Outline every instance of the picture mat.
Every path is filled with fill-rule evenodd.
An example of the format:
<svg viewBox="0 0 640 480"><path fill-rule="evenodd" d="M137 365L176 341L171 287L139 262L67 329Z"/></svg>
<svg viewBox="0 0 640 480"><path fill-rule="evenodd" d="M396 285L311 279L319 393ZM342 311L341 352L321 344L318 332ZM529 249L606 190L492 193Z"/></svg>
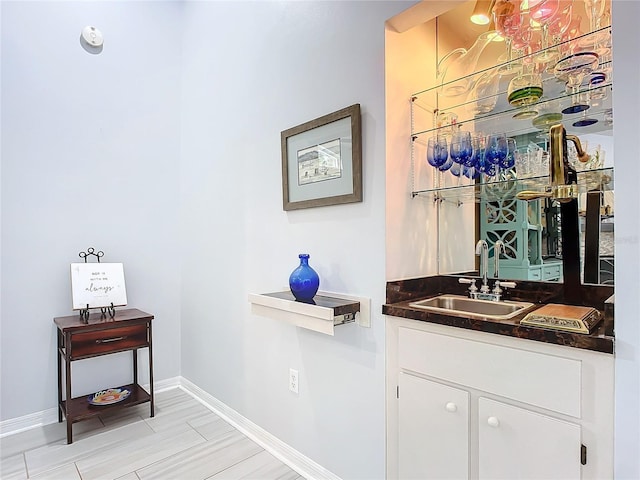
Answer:
<svg viewBox="0 0 640 480"><path fill-rule="evenodd" d="M288 166L289 202L295 202L320 198L352 194L353 188L352 144L351 131L351 118L347 117L287 138ZM298 152L324 143L336 139L340 139L340 145L342 168L342 176L326 181L299 185L298 172Z"/></svg>
<svg viewBox="0 0 640 480"><path fill-rule="evenodd" d="M98 308L114 306L127 306L127 299L123 263L71 263L71 270L72 310L80 310L88 308Z"/></svg>

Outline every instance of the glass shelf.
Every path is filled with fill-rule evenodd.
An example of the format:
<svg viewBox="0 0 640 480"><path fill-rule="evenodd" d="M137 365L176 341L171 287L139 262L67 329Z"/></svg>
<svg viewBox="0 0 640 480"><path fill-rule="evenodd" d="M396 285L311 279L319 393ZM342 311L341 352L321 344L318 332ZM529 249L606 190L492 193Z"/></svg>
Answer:
<svg viewBox="0 0 640 480"><path fill-rule="evenodd" d="M425 142L438 128L434 113L451 114L456 117L455 123L472 132L504 132L509 136L515 136L541 130L532 124L532 119L514 119L513 115L522 110L511 105L507 102L507 88L512 76L500 77L497 94L478 98L479 100L495 100L495 107L489 113L475 114L472 109L477 98L471 98L472 88L480 77L494 71L510 62L503 62L416 93L411 96L411 139ZM565 82L557 79L552 72L542 72L543 97L531 107L541 113L545 113L555 111L559 112L570 104L574 95L587 96L596 90L604 89L608 95L597 105L587 110L588 117L598 119L594 126L574 128L575 133L589 133L611 129L604 117L611 107L611 54L599 58L600 63L595 71L607 71L606 80L595 87L590 88L587 81L573 94L565 92ZM612 27L608 26L528 55L516 58L512 62L520 62L547 50L583 44L585 39L594 38L602 32L610 33ZM441 94L442 88L458 82L468 82L469 88L464 94L452 97ZM562 122L568 130L572 130L572 123L581 118L582 113L563 115ZM588 74L584 80L590 79Z"/></svg>
<svg viewBox="0 0 640 480"><path fill-rule="evenodd" d="M484 183L476 183L464 185L450 186L413 191L412 196L430 197L435 201L442 201L460 204L472 202L505 200L515 199L518 192L526 190L545 192L550 186L549 176L537 176L521 179L509 179ZM577 171L577 182L580 196L591 190L614 191L613 168Z"/></svg>

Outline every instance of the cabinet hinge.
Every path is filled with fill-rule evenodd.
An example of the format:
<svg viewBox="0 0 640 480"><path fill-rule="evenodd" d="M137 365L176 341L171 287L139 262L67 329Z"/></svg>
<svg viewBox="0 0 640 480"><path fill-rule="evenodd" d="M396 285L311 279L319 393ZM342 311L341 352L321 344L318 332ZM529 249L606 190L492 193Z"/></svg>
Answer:
<svg viewBox="0 0 640 480"><path fill-rule="evenodd" d="M587 463L587 448L586 446L582 444L581 447L581 465L586 465Z"/></svg>
<svg viewBox="0 0 640 480"><path fill-rule="evenodd" d="M397 398L399 399L399 386L397 386L396 391Z"/></svg>

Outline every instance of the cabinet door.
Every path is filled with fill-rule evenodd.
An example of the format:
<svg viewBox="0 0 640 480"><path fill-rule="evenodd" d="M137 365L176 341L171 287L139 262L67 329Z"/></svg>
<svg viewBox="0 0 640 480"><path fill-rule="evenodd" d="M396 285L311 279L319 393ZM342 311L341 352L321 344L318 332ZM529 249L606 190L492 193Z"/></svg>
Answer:
<svg viewBox="0 0 640 480"><path fill-rule="evenodd" d="M427 480L432 479L467 479L469 475L469 396L468 392L414 376L409 374L401 373L399 377L399 439L398 444L399 478Z"/></svg>
<svg viewBox="0 0 640 480"><path fill-rule="evenodd" d="M481 397L479 401L479 479L494 480L498 479L565 480L580 479L581 473L580 455L581 451L581 431L578 425Z"/></svg>

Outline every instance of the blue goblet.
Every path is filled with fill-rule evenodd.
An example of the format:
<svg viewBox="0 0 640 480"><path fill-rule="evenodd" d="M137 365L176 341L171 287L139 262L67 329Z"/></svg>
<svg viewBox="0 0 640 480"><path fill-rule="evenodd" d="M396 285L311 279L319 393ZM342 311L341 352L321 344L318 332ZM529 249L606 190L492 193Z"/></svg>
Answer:
<svg viewBox="0 0 640 480"><path fill-rule="evenodd" d="M476 168L463 165L462 170L463 175L468 178L471 179L475 179L479 177L480 173Z"/></svg>
<svg viewBox="0 0 640 480"><path fill-rule="evenodd" d="M497 164L490 162L485 155L483 158L479 159L476 169L487 177L493 177L497 174L498 170Z"/></svg>
<svg viewBox="0 0 640 480"><path fill-rule="evenodd" d="M448 157L446 161L442 164L437 167L438 170L443 172L449 170L454 164L454 162L452 158L450 157Z"/></svg>
<svg viewBox="0 0 640 480"><path fill-rule="evenodd" d="M495 134L491 134L487 136L485 154L485 159L490 163L494 165L504 161L508 153L507 136L503 133L497 133Z"/></svg>
<svg viewBox="0 0 640 480"><path fill-rule="evenodd" d="M456 164L466 164L470 159L472 157L473 151L472 141L470 132L457 131L452 137L450 149L450 155Z"/></svg>
<svg viewBox="0 0 640 480"><path fill-rule="evenodd" d="M498 163L499 167L504 170L508 170L515 166L516 141L514 138L507 138L508 153L506 157Z"/></svg>
<svg viewBox="0 0 640 480"><path fill-rule="evenodd" d="M472 138L472 155L464 163L465 166L470 167L474 167L477 171L480 160L484 158L485 148L485 139L483 135L477 135Z"/></svg>
<svg viewBox="0 0 640 480"><path fill-rule="evenodd" d="M449 156L448 151L446 138L443 136L435 136L428 139L427 152L427 162L432 166L438 168L443 165L447 162Z"/></svg>

